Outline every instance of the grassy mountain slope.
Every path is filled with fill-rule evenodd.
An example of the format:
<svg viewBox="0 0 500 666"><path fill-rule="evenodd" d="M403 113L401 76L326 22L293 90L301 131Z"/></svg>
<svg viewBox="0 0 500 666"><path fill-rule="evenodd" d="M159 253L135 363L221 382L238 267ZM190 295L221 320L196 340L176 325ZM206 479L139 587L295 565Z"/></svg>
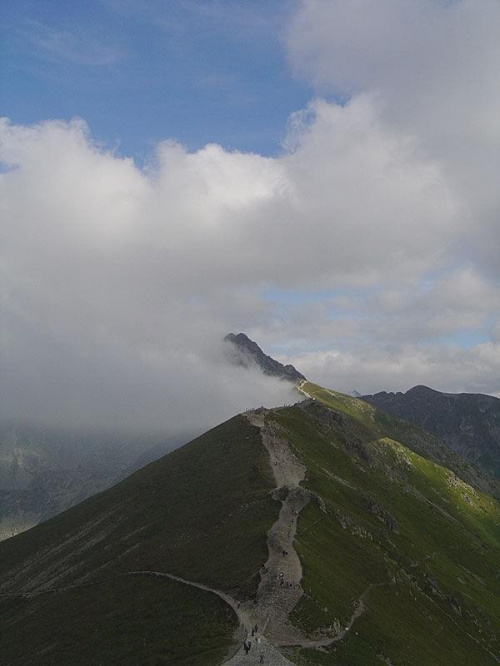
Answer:
<svg viewBox="0 0 500 666"><path fill-rule="evenodd" d="M421 455L427 449L435 459L441 454L434 439L411 425L378 412L365 403L307 383L302 388L316 397L295 406L262 411L267 439L284 441L307 469L303 484L314 498L298 513L295 546L302 564L304 594L289 616L291 623L306 637L307 647L288 649L288 658L298 664L332 666L471 666L494 666L500 653L500 509L498 501L474 488L444 466ZM162 579L132 578L126 572L141 570L163 571L230 592L236 599L253 599L259 582L259 570L267 555L266 533L277 518L280 504L271 497L275 482L260 430L240 415L138 472L115 487L29 531L0 544L0 595L46 591L29 597L0 596L0 625L9 665L122 663L198 665L220 664L233 643L236 617L215 595ZM71 643L77 640L85 657L80 663L71 658ZM23 644L26 658L15 649Z"/></svg>
<svg viewBox="0 0 500 666"><path fill-rule="evenodd" d="M177 664L187 666L197 666L220 663L225 657L237 624L235 616L225 603L215 596L166 579L115 577L103 583L73 588L63 592L49 593L29 598L0 598L0 625L2 629L2 665L45 666L56 665L86 666L118 664L125 666L136 666L140 664Z"/></svg>
<svg viewBox="0 0 500 666"><path fill-rule="evenodd" d="M493 396L467 393L455 394L443 393L425 386L416 386L404 393L392 393L382 392L361 397L374 406L408 421L432 433L453 450L492 474L500 478L500 400Z"/></svg>
<svg viewBox="0 0 500 666"><path fill-rule="evenodd" d="M361 399L349 396L314 384L306 381L302 386L303 392L331 408L351 416L361 429L367 428L373 438L377 433L379 437L387 436L399 441L421 455L439 464L452 470L462 478L478 489L500 499L500 481L452 450L435 436L415 425L375 407Z"/></svg>
<svg viewBox="0 0 500 666"><path fill-rule="evenodd" d="M169 443L159 434L143 434L88 428L53 427L41 424L0 420L0 540L8 538L52 517L98 492L108 488L143 465L132 466L140 455L151 450L155 446L165 446L162 453L148 459L143 464L158 458L174 448L176 441ZM186 437L181 443L188 441L193 437Z"/></svg>
<svg viewBox="0 0 500 666"><path fill-rule="evenodd" d="M74 617L87 614L89 594L95 609L101 595L112 613L116 611L115 628L109 627L96 644L91 634L82 639L81 652L94 651L94 660L107 645L114 644L119 626L141 622L142 610L147 607L152 583L148 579L132 582L122 574L136 570L163 571L229 591L235 596L246 597L255 593L260 565L267 555L266 532L277 517L279 505L268 495L273 486L272 475L258 431L243 417L235 417L166 457L146 467L119 484L37 527L0 544L0 593L32 592L95 581L107 581L106 587L93 587L59 593L49 593L23 600L3 597L3 618L12 618L2 632L13 654L25 634L24 622L32 610L55 625L62 605L68 597ZM225 653L232 642L237 620L214 595L163 580L152 582L164 591L152 599L153 608L157 607L158 617L153 616L153 624L162 631L164 651L184 649L184 656L175 661L145 661L140 663L210 664L220 662L220 649L209 658L205 653L206 634L225 635L217 642ZM77 664L66 656L72 623L62 624L62 634L55 630L53 645L43 664ZM131 632L122 640L132 655L142 648L142 638ZM174 618L180 607L188 615L181 631L177 623L168 624L168 617ZM198 596L207 598L198 609L188 610ZM20 652L9 664L25 664ZM98 612L92 621L100 625L106 621ZM122 594L128 603L121 605L117 602Z"/></svg>
<svg viewBox="0 0 500 666"><path fill-rule="evenodd" d="M298 664L339 664L356 666L380 664L430 665L495 664L494 655L500 654L500 580L498 574L500 555L500 510L498 502L461 481L450 471L427 460L391 438L378 436L377 428L372 429L359 422L364 419L354 409L330 411L315 403L280 410L268 416L308 470L305 486L320 495L326 503L326 514L315 504L309 504L299 517L297 547L304 569L303 587L306 593L291 616L297 625L316 638L328 635L336 628L347 626L360 599L365 609L343 641L328 652L307 650L295 654Z"/></svg>

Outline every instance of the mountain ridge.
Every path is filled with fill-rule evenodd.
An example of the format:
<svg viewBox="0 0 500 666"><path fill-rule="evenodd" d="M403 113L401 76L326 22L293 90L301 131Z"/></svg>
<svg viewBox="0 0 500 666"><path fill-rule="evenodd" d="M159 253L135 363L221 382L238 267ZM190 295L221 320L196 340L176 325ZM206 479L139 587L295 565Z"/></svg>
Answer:
<svg viewBox="0 0 500 666"><path fill-rule="evenodd" d="M304 382L302 391L314 397L290 407L256 410L234 418L132 475L121 483L41 525L0 544L0 618L11 666L34 664L41 648L63 655L75 630L72 613L86 626L103 625L108 607L117 624L129 627L133 617L123 614L145 595L151 598L150 610L138 620L142 631L111 639L120 655L119 664L152 663L200 664L244 663L241 628L256 649L256 637L240 623L232 610L200 588L198 607L192 607L194 588L164 576L171 575L226 593L260 626L258 636L267 655L277 650L283 663L366 666L402 662L409 666L494 665L500 637L500 584L494 568L500 552L500 508L497 502L469 485L447 469L427 460L396 438L407 439L414 449L422 432L410 425L406 428L359 400ZM16 627L30 629L34 611L48 622L63 622L54 645L54 634L40 643L25 641L22 663L14 657L19 644ZM90 663L109 649L110 638L100 635L90 642L80 636L83 661L56 660L57 665ZM176 629L162 625L162 618L177 613ZM144 645L143 636L156 636L161 629L163 640ZM128 607L113 605L120 595L128 600ZM96 608L96 586L101 590L101 607ZM301 568L298 579L294 550ZM297 469L292 478L285 469ZM128 645L129 658L121 652Z"/></svg>
<svg viewBox="0 0 500 666"><path fill-rule="evenodd" d="M265 354L259 346L244 333L228 333L223 340L231 345L230 350L229 358L232 363L247 368L256 365L266 375L295 383L307 379L291 364L285 365Z"/></svg>
<svg viewBox="0 0 500 666"><path fill-rule="evenodd" d="M109 487L144 464L187 441L187 437L168 438L157 435L133 435L117 431L60 427L3 421L0 425L0 542L41 522L82 501L88 497Z"/></svg>
<svg viewBox="0 0 500 666"><path fill-rule="evenodd" d="M362 396L362 399L378 408L411 422L438 437L457 453L481 467L486 471L500 478L500 399L485 394L463 393L456 394L444 393L422 385L418 385L410 389L405 393L380 392L376 394Z"/></svg>

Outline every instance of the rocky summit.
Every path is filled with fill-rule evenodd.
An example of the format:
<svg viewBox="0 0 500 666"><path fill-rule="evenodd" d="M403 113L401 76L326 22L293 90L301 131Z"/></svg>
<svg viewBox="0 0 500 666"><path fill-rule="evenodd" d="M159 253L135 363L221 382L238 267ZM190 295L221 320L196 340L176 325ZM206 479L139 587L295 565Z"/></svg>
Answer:
<svg viewBox="0 0 500 666"><path fill-rule="evenodd" d="M266 375L295 383L305 379L304 375L297 371L293 365L284 365L264 353L260 347L243 333L235 334L230 332L224 339L228 344L226 349L229 360L233 363L247 368L254 366L258 367Z"/></svg>

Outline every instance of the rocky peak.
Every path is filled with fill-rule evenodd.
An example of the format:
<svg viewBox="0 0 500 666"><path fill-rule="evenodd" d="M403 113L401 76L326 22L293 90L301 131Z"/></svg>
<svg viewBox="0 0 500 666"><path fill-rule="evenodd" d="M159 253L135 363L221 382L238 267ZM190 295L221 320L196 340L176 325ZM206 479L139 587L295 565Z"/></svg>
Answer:
<svg viewBox="0 0 500 666"><path fill-rule="evenodd" d="M264 353L258 345L243 333L230 333L224 337L224 341L230 344L228 357L231 363L248 368L257 365L264 374L295 383L305 379L304 375L297 371L292 364L284 365Z"/></svg>

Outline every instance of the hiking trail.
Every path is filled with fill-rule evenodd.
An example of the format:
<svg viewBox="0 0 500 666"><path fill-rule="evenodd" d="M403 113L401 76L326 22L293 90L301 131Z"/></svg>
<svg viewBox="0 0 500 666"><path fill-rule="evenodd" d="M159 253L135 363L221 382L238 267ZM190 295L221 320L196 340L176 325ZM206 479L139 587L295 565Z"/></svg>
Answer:
<svg viewBox="0 0 500 666"><path fill-rule="evenodd" d="M260 663L260 657L263 653L265 666L295 666L278 649L285 647L304 647L317 648L326 647L342 640L365 610L365 598L374 585L370 585L357 601L349 623L335 635L317 640L309 638L290 622L289 617L304 593L301 583L303 573L301 563L294 546L298 517L302 509L311 501L317 502L321 510L326 511L323 500L315 493L300 486L308 471L291 450L288 444L280 435L279 425L265 420L265 416L275 410L260 408L246 414L248 421L260 430L262 442L268 452L270 463L276 486L272 493L274 499L282 502L278 517L267 533L268 558L259 571L260 579L255 598L239 601L221 590L165 572L145 570L125 572L126 576L151 576L169 579L216 595L230 607L237 617L240 627L246 634L245 641L251 643L250 652L246 654L242 644L236 652L223 662L224 666L240 666ZM35 593L3 596L35 596L41 593L62 591L66 588L50 588ZM70 585L67 589L80 585Z"/></svg>

